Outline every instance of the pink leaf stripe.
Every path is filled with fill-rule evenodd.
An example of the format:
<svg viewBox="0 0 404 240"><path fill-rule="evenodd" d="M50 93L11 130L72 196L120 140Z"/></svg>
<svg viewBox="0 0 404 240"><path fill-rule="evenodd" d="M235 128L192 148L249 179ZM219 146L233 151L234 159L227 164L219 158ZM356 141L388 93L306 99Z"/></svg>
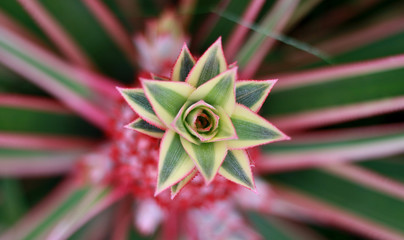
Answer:
<svg viewBox="0 0 404 240"><path fill-rule="evenodd" d="M393 155L404 152L404 137L394 137L396 138L385 139L365 142L360 144L347 145L340 147L323 148L318 148L310 150L292 151L285 153L264 153L257 162L257 170L264 172L274 172L305 168L316 166L323 166L331 164L364 160ZM356 139L358 135L364 138L396 133L404 127L403 123L379 128L375 127L371 128L367 127L359 129L343 131L346 135L345 137L335 134L336 139L341 138L349 139L349 137ZM293 136L291 143L302 141L307 141L324 142L331 141L324 137L318 136L309 136L305 137ZM333 131L327 131L323 134L334 137Z"/></svg>
<svg viewBox="0 0 404 240"><path fill-rule="evenodd" d="M357 63L340 65L338 66L326 67L314 70L308 70L294 73L282 74L276 76L281 80L277 83L275 91L299 87L322 82L342 79L344 78L361 75L370 74L377 72L386 71L398 68L404 67L404 54L393 56Z"/></svg>
<svg viewBox="0 0 404 240"><path fill-rule="evenodd" d="M309 111L304 113L290 114L279 117L274 117L270 120L281 129L288 131L295 131L307 128L319 127L367 117L375 116L404 110L404 97L395 97L391 98L354 104L345 106L328 108L320 110Z"/></svg>
<svg viewBox="0 0 404 240"><path fill-rule="evenodd" d="M15 225L6 232L2 234L0 240L15 239L15 236L21 236L25 235L33 230L36 226L38 222L42 220L54 209L61 205L64 200L81 185L78 180L73 178L68 178L60 184L43 200L37 205L27 214Z"/></svg>
<svg viewBox="0 0 404 240"><path fill-rule="evenodd" d="M401 240L404 238L403 233L400 233L371 221L367 219L364 219L354 214L311 198L305 196L296 191L283 187L278 186L275 190L275 194L274 199L281 201L295 212L295 216L312 219L326 224L349 230L368 237L372 239L378 239Z"/></svg>
<svg viewBox="0 0 404 240"><path fill-rule="evenodd" d="M96 141L87 139L71 137L55 137L47 136L33 135L13 134L0 132L0 147L13 148L29 149L38 150L58 150L81 149L87 149L95 145Z"/></svg>
<svg viewBox="0 0 404 240"><path fill-rule="evenodd" d="M109 35L117 44L121 49L131 63L135 64L135 53L134 46L132 43L128 34L114 16L105 5L102 1L84 0L84 2L87 6L93 13L98 20L103 25L105 29L109 34Z"/></svg>
<svg viewBox="0 0 404 240"><path fill-rule="evenodd" d="M4 50L0 49L0 62L10 68L55 96L72 109L99 127L106 129L108 124L109 119L103 110L86 99L85 99L55 80L51 77L45 74L38 69ZM38 51L38 49L21 39L11 34L11 33L0 27L0 35L2 38L6 38L12 43L26 50L34 50L30 52L39 59L41 56L45 55L43 51Z"/></svg>
<svg viewBox="0 0 404 240"><path fill-rule="evenodd" d="M41 111L50 112L72 114L71 111L61 104L53 100L41 97L34 97L22 95L8 94L0 94L0 106L7 106L19 108L23 108Z"/></svg>
<svg viewBox="0 0 404 240"><path fill-rule="evenodd" d="M404 110L404 97L393 97L395 98L381 99L383 100L370 101L363 103L358 103L340 107L335 107L301 113L285 115L281 117L274 117L270 119L276 126L287 131L295 131L307 128L319 127L353 120L361 118L370 117L395 112Z"/></svg>
<svg viewBox="0 0 404 240"><path fill-rule="evenodd" d="M56 21L41 5L37 0L18 0L25 9L33 18L38 24L48 35L53 41L55 44L67 58L74 63L87 68L93 68L91 63L86 56L80 49L69 35Z"/></svg>
<svg viewBox="0 0 404 240"><path fill-rule="evenodd" d="M83 153L81 152L73 153L61 153L53 155L47 154L49 155L34 157L17 157L0 157L0 174L3 176L21 177L34 176L51 176L58 175L69 172L74 166L79 158Z"/></svg>
<svg viewBox="0 0 404 240"><path fill-rule="evenodd" d="M227 43L224 50L226 55L227 59L233 59L241 46L249 30L248 28L242 25L238 25L236 29L234 30ZM252 0L248 6L242 17L242 22L249 24L253 23L261 9L262 6L265 2L265 0Z"/></svg>
<svg viewBox="0 0 404 240"><path fill-rule="evenodd" d="M272 38L267 38L262 44L259 49L253 56L245 67L240 74L244 78L249 79L254 75L261 64L265 57L276 42L276 40ZM287 9L277 21L276 24L271 31L274 33L281 33L287 25L287 24L296 8L298 4L298 1L289 2L289 3L285 0L278 0L275 5L270 11L270 15L276 15L279 9L285 8L285 4L288 5Z"/></svg>
<svg viewBox="0 0 404 240"><path fill-rule="evenodd" d="M79 229L86 223L99 214L104 210L125 196L126 190L120 188L110 191L106 196L102 196L102 200L95 199L92 197L85 199L84 202L80 203L82 205L75 209L63 218L59 220L55 227L47 234L46 239L66 239ZM88 206L88 204L92 204L93 201L97 201L94 205ZM96 190L92 195L99 194ZM102 188L98 190L102 191Z"/></svg>
<svg viewBox="0 0 404 240"><path fill-rule="evenodd" d="M393 196L402 200L404 200L404 185L401 183L388 178L373 172L357 166L348 164L337 164L339 165L334 165L324 168L324 170L331 173L350 180L365 186L372 188L376 190Z"/></svg>
<svg viewBox="0 0 404 240"><path fill-rule="evenodd" d="M342 34L340 37L335 37L330 40L323 43L315 46L317 48L331 55L339 54L372 43L400 32L404 30L404 26L402 23L404 20L404 15L399 15L399 16L382 21L371 24L367 27L356 30L352 32ZM318 60L318 59L313 57L313 56L303 52L296 52L296 53L285 58L288 59L288 67L291 64L295 64L294 66L306 65ZM279 69L280 66L274 66L273 65L274 69Z"/></svg>
<svg viewBox="0 0 404 240"><path fill-rule="evenodd" d="M0 10L0 24L1 26L10 30L23 37L23 38L35 43L39 45L44 48L46 48L47 47L43 41L34 34L31 31L12 19L11 17L7 15L4 11Z"/></svg>

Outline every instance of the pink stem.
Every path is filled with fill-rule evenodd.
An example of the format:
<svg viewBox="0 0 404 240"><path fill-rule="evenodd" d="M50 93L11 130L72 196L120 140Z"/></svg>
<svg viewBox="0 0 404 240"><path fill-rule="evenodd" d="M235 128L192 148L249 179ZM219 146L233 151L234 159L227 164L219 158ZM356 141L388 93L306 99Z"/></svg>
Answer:
<svg viewBox="0 0 404 240"><path fill-rule="evenodd" d="M319 127L353 120L368 117L390 113L404 110L404 97L394 97L394 98L371 101L363 103L358 103L345 106L329 108L300 113L292 114L271 118L271 121L278 127L286 131L295 131L308 128Z"/></svg>
<svg viewBox="0 0 404 240"><path fill-rule="evenodd" d="M404 238L403 234L395 231L370 220L366 219L342 209L329 205L325 203L308 197L291 189L284 187L277 186L275 198L286 203L297 218L309 218L329 225L334 226L354 232L373 239L378 239L401 240Z"/></svg>
<svg viewBox="0 0 404 240"><path fill-rule="evenodd" d="M60 137L34 135L18 134L0 132L0 147L13 148L29 149L40 150L58 150L81 149L86 149L92 147L96 142L93 140L86 139L75 137L66 137L68 136Z"/></svg>
<svg viewBox="0 0 404 240"><path fill-rule="evenodd" d="M331 166L325 168L326 171L339 176L350 180L363 185L366 187L370 187L376 190L392 196L399 199L404 200L404 185L401 183L388 178L371 171L365 169L354 165L346 164L339 164Z"/></svg>
<svg viewBox="0 0 404 240"><path fill-rule="evenodd" d="M42 111L48 112L52 112L66 114L72 114L72 112L64 106L57 102L53 100L46 98L12 94L6 94L0 93L0 106L6 106L19 108L23 108Z"/></svg>
<svg viewBox="0 0 404 240"><path fill-rule="evenodd" d="M238 25L237 27L230 36L228 41L225 47L225 54L227 57L227 59L233 59L241 46L245 37L247 34L249 30L248 28L242 25ZM261 9L262 6L265 2L265 0L252 0L244 13L243 18L242 16L242 21L249 24L253 22L256 18Z"/></svg>
<svg viewBox="0 0 404 240"><path fill-rule="evenodd" d="M56 45L64 54L70 60L80 66L84 66L87 68L92 68L92 65L85 54L84 54L69 35L46 10L41 5L37 0L18 0L20 3L38 24L48 35L53 41Z"/></svg>
<svg viewBox="0 0 404 240"><path fill-rule="evenodd" d="M87 6L93 13L98 20L104 27L111 37L117 44L121 48L123 52L132 63L135 64L135 53L134 46L131 41L130 38L125 30L109 10L101 1L88 0L84 0L84 2Z"/></svg>

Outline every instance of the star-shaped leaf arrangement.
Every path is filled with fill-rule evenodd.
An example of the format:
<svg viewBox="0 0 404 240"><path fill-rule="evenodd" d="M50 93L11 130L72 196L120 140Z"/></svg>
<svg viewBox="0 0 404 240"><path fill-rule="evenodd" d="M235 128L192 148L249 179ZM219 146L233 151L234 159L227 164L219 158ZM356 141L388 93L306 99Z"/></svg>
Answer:
<svg viewBox="0 0 404 240"><path fill-rule="evenodd" d="M221 44L220 37L196 62L185 44L172 70L171 79L165 80L161 78L141 79L142 88L136 88L118 89L127 102L140 117L126 127L154 137L161 138L156 195L170 187L173 198L199 171L208 185L218 173L229 180L255 191L255 186L251 170L250 161L246 149L276 141L285 140L289 138L265 119L260 117L257 113L277 80L237 80L237 67L233 65L229 67L224 56Z"/></svg>

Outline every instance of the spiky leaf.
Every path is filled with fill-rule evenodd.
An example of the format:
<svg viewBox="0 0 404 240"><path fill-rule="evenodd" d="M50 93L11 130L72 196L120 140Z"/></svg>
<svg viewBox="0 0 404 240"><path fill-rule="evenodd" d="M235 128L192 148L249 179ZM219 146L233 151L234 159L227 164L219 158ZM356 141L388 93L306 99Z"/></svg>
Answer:
<svg viewBox="0 0 404 240"><path fill-rule="evenodd" d="M197 62L187 77L186 81L193 86L198 87L226 70L227 65L222 48L221 39L220 37L215 43L211 45L208 49L201 57Z"/></svg>
<svg viewBox="0 0 404 240"><path fill-rule="evenodd" d="M266 80L264 81L238 81L236 84L236 99L237 103L241 104L249 108L254 112L258 112L276 81L277 80Z"/></svg>
<svg viewBox="0 0 404 240"><path fill-rule="evenodd" d="M229 150L219 170L219 174L228 179L247 188L251 189L255 189L250 163L247 153L243 150Z"/></svg>
<svg viewBox="0 0 404 240"><path fill-rule="evenodd" d="M172 81L180 81L185 82L186 78L191 70L195 64L195 61L189 50L185 44L184 45L178 58L173 68L173 70L171 78Z"/></svg>
<svg viewBox="0 0 404 240"><path fill-rule="evenodd" d="M186 152L183 147L180 140L180 136L172 130L168 130L162 140L160 148L159 162L158 167L158 177L156 191L156 195L171 186L175 184L188 175L193 168L194 168L194 164L191 159Z"/></svg>
<svg viewBox="0 0 404 240"><path fill-rule="evenodd" d="M288 139L288 137L267 121L246 107L236 103L236 107L231 119L237 132L238 140L231 140L227 142L229 149L242 149L260 145L265 144L272 142L277 141Z"/></svg>
<svg viewBox="0 0 404 240"><path fill-rule="evenodd" d="M133 122L127 125L126 127L130 129L132 129L155 138L162 138L164 134L165 131L150 124L146 121L140 118L138 118Z"/></svg>

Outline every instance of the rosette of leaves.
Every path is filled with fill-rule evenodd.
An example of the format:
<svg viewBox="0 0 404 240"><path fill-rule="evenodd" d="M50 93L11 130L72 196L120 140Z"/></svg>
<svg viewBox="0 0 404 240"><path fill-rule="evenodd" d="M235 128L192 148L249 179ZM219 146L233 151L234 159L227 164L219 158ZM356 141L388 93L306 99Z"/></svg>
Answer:
<svg viewBox="0 0 404 240"><path fill-rule="evenodd" d="M255 189L249 158L245 149L289 138L265 119L260 117L257 113L276 80L252 81L237 81L237 67L233 65L228 66L222 50L220 37L196 62L185 44L172 70L171 79L156 77L152 79L141 79L142 88L128 88L119 90L128 103L140 117L126 127L151 136L161 138L156 195L170 187L174 197L198 171L208 185L215 177L217 173L231 181L253 190Z"/></svg>

